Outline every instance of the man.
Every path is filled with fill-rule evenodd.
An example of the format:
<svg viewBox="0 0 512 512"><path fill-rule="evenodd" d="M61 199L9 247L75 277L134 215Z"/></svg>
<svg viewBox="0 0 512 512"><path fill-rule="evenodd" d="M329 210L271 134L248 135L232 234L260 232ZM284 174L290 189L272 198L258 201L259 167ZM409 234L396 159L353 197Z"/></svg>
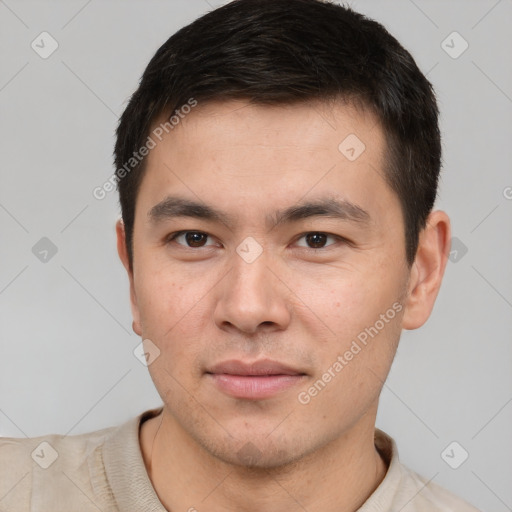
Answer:
<svg viewBox="0 0 512 512"><path fill-rule="evenodd" d="M120 120L114 157L123 219L117 223L117 250L129 277L134 331L141 336L150 373L164 404L120 426L78 436L1 440L1 510L210 511L473 511L477 509L399 463L395 441L375 427L379 396L395 355L401 331L420 327L431 313L444 274L450 238L450 220L444 212L434 210L441 154L437 104L431 86L406 50L380 25L340 5L312 0L237 0L200 18L171 37L155 54ZM36 460L54 450L51 464L34 464ZM22 477L12 494L8 484Z"/></svg>

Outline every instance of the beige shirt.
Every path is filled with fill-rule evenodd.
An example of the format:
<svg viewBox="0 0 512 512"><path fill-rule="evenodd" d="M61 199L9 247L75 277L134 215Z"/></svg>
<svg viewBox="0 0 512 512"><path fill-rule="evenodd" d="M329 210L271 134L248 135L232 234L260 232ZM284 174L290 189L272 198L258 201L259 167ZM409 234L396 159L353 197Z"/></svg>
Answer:
<svg viewBox="0 0 512 512"><path fill-rule="evenodd" d="M165 509L159 500L150 480L143 461L139 440L139 430L142 422L159 414L162 408L156 408L145 412L121 425L85 434L72 436L50 435L26 439L18 438L0 438L0 512L164 512ZM478 510L446 490L418 475L399 462L396 445L393 439L377 428L375 434L375 445L388 465L388 470L384 479L358 512L450 512L479 512ZM191 504L190 510L205 511L205 506Z"/></svg>

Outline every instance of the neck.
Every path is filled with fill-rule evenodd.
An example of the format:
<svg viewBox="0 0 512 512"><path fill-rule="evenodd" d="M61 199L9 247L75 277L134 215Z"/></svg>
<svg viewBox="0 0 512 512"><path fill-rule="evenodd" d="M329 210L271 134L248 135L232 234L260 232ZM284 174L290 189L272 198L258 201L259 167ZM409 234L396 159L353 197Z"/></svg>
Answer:
<svg viewBox="0 0 512 512"><path fill-rule="evenodd" d="M317 512L356 511L376 489L386 474L387 467L374 446L374 431L376 408L349 431L310 454L286 466L271 469L236 466L224 462L213 456L188 435L165 408L160 415L143 423L140 434L140 442L145 466L159 499L168 510L193 510L252 512L263 510L270 512L299 511Z"/></svg>

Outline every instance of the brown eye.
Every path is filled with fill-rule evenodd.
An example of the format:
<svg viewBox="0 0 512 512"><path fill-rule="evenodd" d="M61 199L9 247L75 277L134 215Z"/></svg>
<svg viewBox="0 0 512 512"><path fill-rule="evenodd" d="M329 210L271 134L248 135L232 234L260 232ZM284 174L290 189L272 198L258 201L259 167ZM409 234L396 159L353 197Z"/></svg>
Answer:
<svg viewBox="0 0 512 512"><path fill-rule="evenodd" d="M298 244L302 247L313 249L321 249L328 246L333 244L325 244L329 238L335 239L336 237L334 235L330 235L326 233L320 232L313 232L303 235L299 240L305 239L306 245Z"/></svg>
<svg viewBox="0 0 512 512"><path fill-rule="evenodd" d="M193 247L198 247L203 246L203 242L205 242L207 238L207 235L203 233L193 232L187 232L185 235L185 239L187 243L188 244Z"/></svg>
<svg viewBox="0 0 512 512"><path fill-rule="evenodd" d="M167 242L175 241L179 245L183 245L190 248L197 248L204 247L206 242L208 238L208 234L202 232L194 231L181 231L176 233L175 233L168 238Z"/></svg>
<svg viewBox="0 0 512 512"><path fill-rule="evenodd" d="M307 235L306 236L306 240L309 245L313 248L317 248L322 247L324 246L327 239L326 235L322 233L312 233Z"/></svg>

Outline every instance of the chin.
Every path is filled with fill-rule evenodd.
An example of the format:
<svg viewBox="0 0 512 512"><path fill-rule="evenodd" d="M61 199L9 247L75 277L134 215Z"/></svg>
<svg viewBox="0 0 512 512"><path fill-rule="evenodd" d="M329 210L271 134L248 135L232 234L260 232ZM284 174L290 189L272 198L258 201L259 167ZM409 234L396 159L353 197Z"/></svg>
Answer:
<svg viewBox="0 0 512 512"><path fill-rule="evenodd" d="M313 446L308 450L304 449L307 445L304 439L294 439L293 436L288 435L272 440L266 431L259 436L254 434L239 436L234 439L229 437L216 441L209 437L206 444L199 441L202 445L211 455L224 463L254 472L278 469L282 471L283 469L295 467L301 459L314 450Z"/></svg>

